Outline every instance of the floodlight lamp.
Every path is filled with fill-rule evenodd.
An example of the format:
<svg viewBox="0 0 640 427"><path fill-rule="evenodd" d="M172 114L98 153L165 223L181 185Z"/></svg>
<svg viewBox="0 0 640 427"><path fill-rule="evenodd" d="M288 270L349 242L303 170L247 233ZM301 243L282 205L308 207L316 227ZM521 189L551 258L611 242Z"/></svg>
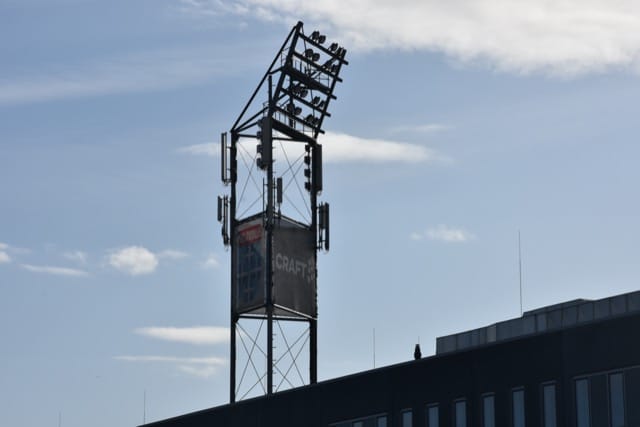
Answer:
<svg viewBox="0 0 640 427"><path fill-rule="evenodd" d="M312 59L315 63L316 62L320 59L320 54L318 53L314 53L312 57Z"/></svg>
<svg viewBox="0 0 640 427"><path fill-rule="evenodd" d="M311 35L311 39L315 41L317 41L319 39L320 35L319 31L315 30L317 31L314 31Z"/></svg>
<svg viewBox="0 0 640 427"><path fill-rule="evenodd" d="M321 44L323 44L326 40L326 36L324 35L319 35L318 39L318 43Z"/></svg>
<svg viewBox="0 0 640 427"><path fill-rule="evenodd" d="M313 49L309 48L304 51L305 58L312 58L314 54L314 53Z"/></svg>
<svg viewBox="0 0 640 427"><path fill-rule="evenodd" d="M335 43L335 42L330 45L329 49L331 52L335 52L338 48L339 47L338 43Z"/></svg>
<svg viewBox="0 0 640 427"><path fill-rule="evenodd" d="M295 104L294 106L293 102L289 102L291 103L288 103L286 108L287 112L292 113L295 111Z"/></svg>
<svg viewBox="0 0 640 427"><path fill-rule="evenodd" d="M330 69L333 74L335 74L337 72L338 66L337 64L333 64Z"/></svg>
<svg viewBox="0 0 640 427"><path fill-rule="evenodd" d="M308 94L308 90L305 88L301 88L299 91L299 96L303 98L306 98Z"/></svg>
<svg viewBox="0 0 640 427"><path fill-rule="evenodd" d="M296 116L297 116L302 113L302 108L301 108L297 106L292 102L291 102L287 104L286 109L287 112Z"/></svg>
<svg viewBox="0 0 640 427"><path fill-rule="evenodd" d="M323 68L327 69L330 68L333 60L332 59L328 59L323 65Z"/></svg>
<svg viewBox="0 0 640 427"><path fill-rule="evenodd" d="M312 100L312 104L315 105L317 105L320 101L321 100L319 96L314 96Z"/></svg>

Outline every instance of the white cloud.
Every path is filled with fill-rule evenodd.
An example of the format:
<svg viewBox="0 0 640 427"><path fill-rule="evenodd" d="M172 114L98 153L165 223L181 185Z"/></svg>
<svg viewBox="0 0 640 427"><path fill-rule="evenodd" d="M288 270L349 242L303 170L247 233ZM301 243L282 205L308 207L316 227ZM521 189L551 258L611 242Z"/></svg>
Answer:
<svg viewBox="0 0 640 427"><path fill-rule="evenodd" d="M323 146L323 156L325 161L330 162L374 162L378 163L387 162L416 163L446 160L446 158L433 150L423 146L388 140L363 138L341 133L328 132L317 139Z"/></svg>
<svg viewBox="0 0 640 427"><path fill-rule="evenodd" d="M87 255L85 252L81 251L71 251L63 253L63 257L70 260L81 264L85 264L87 259Z"/></svg>
<svg viewBox="0 0 640 427"><path fill-rule="evenodd" d="M0 264L7 263L11 262L11 259L9 255L5 252L1 250L0 251Z"/></svg>
<svg viewBox="0 0 640 427"><path fill-rule="evenodd" d="M219 368L226 365L227 360L219 357L183 357L161 356L152 355L150 356L116 356L115 359L123 361L149 363L167 363L175 365L178 370L184 373L201 378L208 378L218 372Z"/></svg>
<svg viewBox="0 0 640 427"><path fill-rule="evenodd" d="M64 267L48 266L39 266L27 264L22 264L21 267L29 271L33 272L64 276L75 277L81 277L88 276L87 272L83 270L68 268Z"/></svg>
<svg viewBox="0 0 640 427"><path fill-rule="evenodd" d="M182 363L201 365L223 365L226 363L226 359L217 357L184 357L162 356L153 355L139 356L127 356L116 356L115 359L119 360L135 362L159 362Z"/></svg>
<svg viewBox="0 0 640 427"><path fill-rule="evenodd" d="M176 260L181 259L188 257L189 254L183 251L167 249L167 250L162 251L157 254L157 257L161 259L165 258L166 259Z"/></svg>
<svg viewBox="0 0 640 427"><path fill-rule="evenodd" d="M158 265L158 259L156 255L144 247L138 246L131 246L116 251L110 254L108 258L108 261L111 266L121 271L134 276L145 274L149 274L155 271Z"/></svg>
<svg viewBox="0 0 640 427"><path fill-rule="evenodd" d="M218 157L220 154L220 144L216 143L201 143L203 144L198 144L182 147L178 149L178 152L190 154L195 155L203 155L213 157Z"/></svg>
<svg viewBox="0 0 640 427"><path fill-rule="evenodd" d="M424 233L413 232L409 235L410 239L416 241L426 239L440 241L451 243L456 243L465 242L474 239L476 236L463 229L440 224L436 227L429 228Z"/></svg>
<svg viewBox="0 0 640 427"><path fill-rule="evenodd" d="M406 162L413 163L440 160L447 160L447 158L426 147L397 141L363 138L342 133L327 132L318 139L323 146L324 160L328 162ZM220 145L216 143L207 143L188 146L179 148L178 152L215 157L220 155ZM218 267L215 261L211 267Z"/></svg>
<svg viewBox="0 0 640 427"><path fill-rule="evenodd" d="M220 262L215 254L209 254L206 259L202 264L202 267L206 269L216 269L220 266Z"/></svg>
<svg viewBox="0 0 640 427"><path fill-rule="evenodd" d="M114 94L163 90L203 83L229 71L228 63L234 55L216 54L209 48L192 48L142 52L123 56L112 57L80 63L67 62L59 64L44 64L39 71L29 71L16 78L11 79L0 76L0 105L28 103Z"/></svg>
<svg viewBox="0 0 640 427"><path fill-rule="evenodd" d="M200 345L217 344L229 342L229 328L225 327L209 326L197 326L195 327L145 327L136 329L134 332L138 334L167 341L179 342Z"/></svg>
<svg viewBox="0 0 640 427"><path fill-rule="evenodd" d="M319 0L311 2L304 0L238 0L228 3L212 0L190 0L181 2L191 11L197 13L231 13L266 20L275 20L291 25L301 17L307 17L308 32L318 27L349 48L362 51L378 49L422 50L429 52L439 52L461 61L477 60L490 63L498 69L519 72L544 72L567 74L591 72L623 67L635 68L640 65L640 4L634 1L588 0L558 0L552 1L530 0L445 1L433 0L404 0L400 2L389 0L352 1Z"/></svg>

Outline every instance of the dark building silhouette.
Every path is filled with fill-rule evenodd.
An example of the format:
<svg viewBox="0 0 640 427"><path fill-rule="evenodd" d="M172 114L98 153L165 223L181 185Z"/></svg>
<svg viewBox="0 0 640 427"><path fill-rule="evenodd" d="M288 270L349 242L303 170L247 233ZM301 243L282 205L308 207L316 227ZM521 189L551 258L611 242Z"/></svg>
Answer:
<svg viewBox="0 0 640 427"><path fill-rule="evenodd" d="M495 426L530 427L615 427L640 426L640 291L594 301L577 300L526 312L522 317L461 333L438 338L436 355L322 382L315 384L184 415L150 424L159 427L272 427L436 427L491 427Z"/></svg>

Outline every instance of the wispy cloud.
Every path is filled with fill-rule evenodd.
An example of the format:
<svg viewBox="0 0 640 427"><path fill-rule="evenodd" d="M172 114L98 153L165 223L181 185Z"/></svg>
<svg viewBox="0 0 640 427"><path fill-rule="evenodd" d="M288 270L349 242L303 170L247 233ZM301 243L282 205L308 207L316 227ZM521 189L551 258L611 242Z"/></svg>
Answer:
<svg viewBox="0 0 640 427"><path fill-rule="evenodd" d="M49 274L54 275L74 277L83 277L89 275L87 271L76 269L63 267L51 266L40 266L28 264L22 264L21 267L29 271L39 273Z"/></svg>
<svg viewBox="0 0 640 427"><path fill-rule="evenodd" d="M29 249L13 246L6 243L0 242L0 264L13 262L13 257L9 254L18 255L22 255L27 254L31 252Z"/></svg>
<svg viewBox="0 0 640 427"><path fill-rule="evenodd" d="M144 363L168 363L174 365L177 370L184 373L201 378L208 378L217 373L220 367L227 365L227 360L219 357L177 357L167 356L150 355L146 356L117 356L113 358L122 361Z"/></svg>
<svg viewBox="0 0 640 427"><path fill-rule="evenodd" d="M24 73L18 77L9 77L0 75L0 105L18 104L124 93L156 91L203 83L229 71L229 61L233 60L231 55L214 54L211 48L189 48L135 53L130 55L96 59L78 63L69 62L62 64L45 64L37 71Z"/></svg>
<svg viewBox="0 0 640 427"><path fill-rule="evenodd" d="M194 365L178 365L177 367L180 371L190 375L202 378L208 378L215 374L219 369L219 365L206 365L202 366Z"/></svg>
<svg viewBox="0 0 640 427"><path fill-rule="evenodd" d="M450 243L459 243L466 242L475 238L475 235L461 228L453 227L441 224L435 227L430 228L423 232L412 232L409 236L411 240L416 240L416 241L425 239Z"/></svg>
<svg viewBox="0 0 640 427"><path fill-rule="evenodd" d="M331 0L236 0L228 3L215 0L182 0L183 7L194 13L232 13L244 17L283 22L288 26L303 16L312 27L321 28L350 48L364 51L378 49L422 50L428 52L441 52L455 59L464 61L477 60L488 63L499 69L518 72L541 72L559 74L570 74L602 71L608 68L628 67L636 70L640 63L640 8L636 3L627 1L593 0L586 2L578 0L541 1L537 0L512 1L508 0L479 1L466 0L451 2L432 0L405 0L401 4L388 0L338 2Z"/></svg>
<svg viewBox="0 0 640 427"><path fill-rule="evenodd" d="M9 245L5 243L0 243L0 264L6 263L10 263L12 258L8 255L7 250L9 249Z"/></svg>
<svg viewBox="0 0 640 427"><path fill-rule="evenodd" d="M203 144L198 144L182 147L178 149L178 152L195 155L203 155L212 157L216 157L220 155L220 144L216 143L201 143Z"/></svg>
<svg viewBox="0 0 640 427"><path fill-rule="evenodd" d="M211 253L207 257L203 263L202 262L202 267L206 269L215 269L219 268L220 264L218 258L215 254Z"/></svg>
<svg viewBox="0 0 640 427"><path fill-rule="evenodd" d="M76 262L80 264L85 264L87 260L87 255L86 253L82 251L77 250L75 251L69 251L62 254L64 258Z"/></svg>
<svg viewBox="0 0 640 427"><path fill-rule="evenodd" d="M323 144L323 157L328 162L373 162L377 163L388 162L413 163L430 162L446 160L446 157L431 149L423 146L390 140L363 138L342 133L328 132L319 138L319 142Z"/></svg>
<svg viewBox="0 0 640 427"><path fill-rule="evenodd" d="M327 132L318 139L323 146L324 160L328 162L393 162L416 163L448 160L447 158L434 150L423 146L390 140L363 138L343 133ZM207 143L182 147L177 150L183 153L216 157L220 155L220 146L216 143Z"/></svg>
<svg viewBox="0 0 640 427"><path fill-rule="evenodd" d="M134 276L153 273L156 269L158 265L158 257L146 248L139 246L129 246L113 252L108 256L108 263L113 267L118 270Z"/></svg>
<svg viewBox="0 0 640 427"><path fill-rule="evenodd" d="M189 256L189 254L183 251L168 249L163 251L162 251L157 254L157 257L161 259L167 259L176 260L185 258Z"/></svg>
<svg viewBox="0 0 640 427"><path fill-rule="evenodd" d="M136 329L134 332L138 334L167 341L186 343L200 345L209 345L229 342L229 328L225 327L211 326L197 326L195 327L145 327Z"/></svg>
<svg viewBox="0 0 640 427"><path fill-rule="evenodd" d="M390 133L411 133L426 134L439 132L450 129L451 127L443 124L433 123L426 124L410 125L396 126L390 129Z"/></svg>

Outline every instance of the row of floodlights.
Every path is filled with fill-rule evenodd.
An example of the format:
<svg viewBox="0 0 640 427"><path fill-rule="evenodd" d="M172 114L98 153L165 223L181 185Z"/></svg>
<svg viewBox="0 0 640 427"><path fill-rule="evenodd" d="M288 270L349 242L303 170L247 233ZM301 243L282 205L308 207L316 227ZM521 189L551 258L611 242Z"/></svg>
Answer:
<svg viewBox="0 0 640 427"><path fill-rule="evenodd" d="M323 63L322 68L334 74L338 71L338 64L332 62L335 60L332 58L327 60ZM316 52L311 48L307 48L304 52L304 56L311 61L316 62L320 59L320 54Z"/></svg>
<svg viewBox="0 0 640 427"><path fill-rule="evenodd" d="M292 115L299 116L302 112L302 108L296 106L293 102L289 102L286 107L286 111ZM304 119L304 122L312 126L318 126L320 119L312 114L308 114Z"/></svg>
<svg viewBox="0 0 640 427"><path fill-rule="evenodd" d="M302 99L306 98L310 91L303 85L299 83L297 84L293 83L289 86L288 90L291 94L298 97ZM310 101L313 106L320 109L324 106L325 102L321 98L320 96L313 96Z"/></svg>
<svg viewBox="0 0 640 427"><path fill-rule="evenodd" d="M327 36L320 34L320 32L316 30L316 31L312 32L310 39L315 42L321 45L326 41L326 37ZM335 42L330 45L328 49L332 52L336 52L337 50L337 54L340 55L344 49L339 46L338 43Z"/></svg>

